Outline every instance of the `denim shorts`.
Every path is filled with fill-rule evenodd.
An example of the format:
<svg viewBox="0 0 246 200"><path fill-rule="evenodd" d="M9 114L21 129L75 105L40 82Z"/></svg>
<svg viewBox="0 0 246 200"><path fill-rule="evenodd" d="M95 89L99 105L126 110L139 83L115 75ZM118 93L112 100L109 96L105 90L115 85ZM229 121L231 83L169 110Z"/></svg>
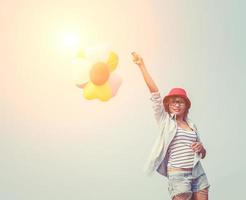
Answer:
<svg viewBox="0 0 246 200"><path fill-rule="evenodd" d="M192 172L186 171L176 171L172 172L169 172L167 177L168 179L168 189L171 199L176 195L183 193L189 193L192 195L193 192L197 192L210 186L206 175L205 172L201 174L197 177L192 176Z"/></svg>

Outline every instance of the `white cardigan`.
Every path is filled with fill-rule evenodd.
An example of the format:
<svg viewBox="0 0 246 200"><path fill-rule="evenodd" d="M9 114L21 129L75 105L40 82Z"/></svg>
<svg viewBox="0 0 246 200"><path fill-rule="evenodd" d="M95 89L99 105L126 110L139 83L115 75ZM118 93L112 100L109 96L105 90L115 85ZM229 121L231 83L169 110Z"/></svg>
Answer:
<svg viewBox="0 0 246 200"><path fill-rule="evenodd" d="M148 174L148 175L152 175L154 171L156 171L162 175L167 177L167 151L170 144L176 133L177 129L176 115L167 113L164 109L163 100L161 97L159 92L153 92L155 93L151 93L151 98L150 98L153 103L153 107L155 118L158 124L159 128L159 133L157 138L155 142L148 160L144 167L144 172ZM201 158L201 154L195 153L195 155L193 167L193 176L197 176L204 172L200 162L199 162ZM197 133L198 141L201 142L197 129L194 123L188 118L187 117L187 122L190 127Z"/></svg>

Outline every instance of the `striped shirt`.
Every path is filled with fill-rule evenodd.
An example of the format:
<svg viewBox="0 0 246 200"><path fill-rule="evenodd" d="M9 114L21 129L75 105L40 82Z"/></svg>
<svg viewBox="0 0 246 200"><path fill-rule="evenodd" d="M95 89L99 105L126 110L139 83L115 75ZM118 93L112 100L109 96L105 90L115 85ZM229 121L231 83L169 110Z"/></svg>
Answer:
<svg viewBox="0 0 246 200"><path fill-rule="evenodd" d="M168 154L169 158L168 161L168 165L169 167L186 168L192 168L193 166L195 152L192 150L191 145L192 143L197 141L197 136L196 132L192 131L188 131L178 127L176 134L171 143L168 149Z"/></svg>

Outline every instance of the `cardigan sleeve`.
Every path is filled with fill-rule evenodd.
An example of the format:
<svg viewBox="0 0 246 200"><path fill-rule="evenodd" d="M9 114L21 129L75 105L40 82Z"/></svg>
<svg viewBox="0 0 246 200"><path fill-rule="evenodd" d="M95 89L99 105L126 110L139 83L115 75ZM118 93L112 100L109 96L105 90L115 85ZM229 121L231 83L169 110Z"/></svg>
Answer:
<svg viewBox="0 0 246 200"><path fill-rule="evenodd" d="M151 96L150 100L152 101L152 107L154 112L154 116L158 124L159 126L160 124L163 120L164 120L167 115L167 113L164 108L163 102L161 97L160 92L153 92L152 91Z"/></svg>

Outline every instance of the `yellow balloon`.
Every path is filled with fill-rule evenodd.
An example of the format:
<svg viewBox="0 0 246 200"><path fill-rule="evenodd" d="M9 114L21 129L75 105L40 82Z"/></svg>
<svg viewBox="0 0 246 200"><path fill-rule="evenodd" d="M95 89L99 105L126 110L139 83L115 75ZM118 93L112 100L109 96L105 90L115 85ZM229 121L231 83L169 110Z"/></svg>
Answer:
<svg viewBox="0 0 246 200"><path fill-rule="evenodd" d="M118 55L116 53L112 52L110 52L109 55L107 63L109 67L110 71L111 72L115 70L118 64L119 60Z"/></svg>
<svg viewBox="0 0 246 200"><path fill-rule="evenodd" d="M83 94L85 98L89 100L94 99L96 98L102 100L100 101L105 101L109 100L112 96L112 90L108 82L103 85L97 86L99 85L95 85L91 82L90 82L85 86L84 91L84 93Z"/></svg>
<svg viewBox="0 0 246 200"><path fill-rule="evenodd" d="M84 88L83 95L86 99L90 100L96 98L96 96L94 90L94 85L90 82L88 82Z"/></svg>
<svg viewBox="0 0 246 200"><path fill-rule="evenodd" d="M110 85L107 83L103 84L105 85L100 86L96 86L95 89L97 95L97 99L98 98L102 101L106 101L110 99L112 96L112 91Z"/></svg>

